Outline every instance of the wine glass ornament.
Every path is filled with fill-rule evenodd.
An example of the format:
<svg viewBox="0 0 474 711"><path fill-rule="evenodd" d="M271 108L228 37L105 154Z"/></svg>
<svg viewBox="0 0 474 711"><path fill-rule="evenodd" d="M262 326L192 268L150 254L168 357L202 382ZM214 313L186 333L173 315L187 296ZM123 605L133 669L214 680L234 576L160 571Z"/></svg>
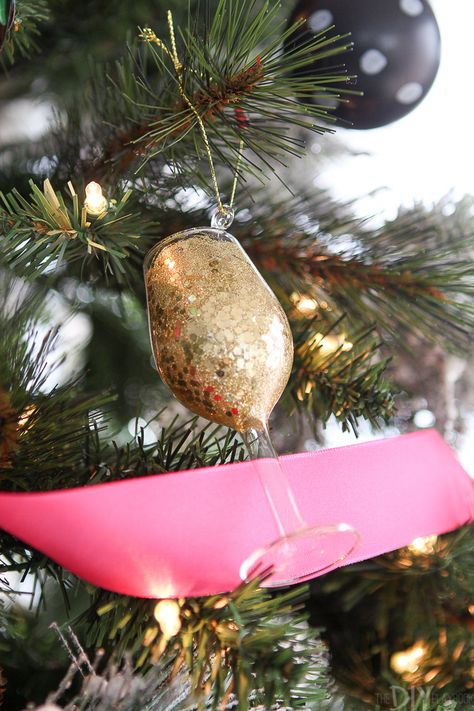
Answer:
<svg viewBox="0 0 474 711"><path fill-rule="evenodd" d="M268 432L268 420L288 381L293 364L293 342L288 320L278 300L237 241L227 230L233 222L234 212L232 207L243 149L241 140L229 206L222 203L208 137L202 118L185 92L182 82L182 66L177 55L172 16L168 11L168 23L171 43L169 48L149 29L144 30L142 38L159 46L172 60L182 97L192 113L200 130L208 158L217 205L209 227L190 228L169 236L152 248L145 258L144 267L151 341L157 368L163 380L177 399L192 411L214 422L232 427L241 434L256 468L275 520L275 540L252 554L241 564L240 577L245 580L265 572L265 586L280 586L308 579L347 557L358 542L358 534L347 524L312 527L306 525L300 513L284 471L272 445Z"/></svg>
<svg viewBox="0 0 474 711"><path fill-rule="evenodd" d="M211 227L193 228L172 235L159 242L146 256L144 265L151 341L157 367L163 380L178 400L192 411L214 422L232 427L241 433L256 467L275 518L276 538L271 545L255 552L241 565L241 578L247 579L258 573L271 569L266 585L279 586L307 579L345 558L357 544L357 533L348 525L308 527L301 516L268 434L268 420L289 379L293 360L293 343L289 323L280 303L237 241L223 226L229 224L230 209L216 210Z"/></svg>
<svg viewBox="0 0 474 711"><path fill-rule="evenodd" d="M436 77L440 62L441 41L437 21L429 2L424 0L299 0L290 18L290 26L300 19L305 21L286 42L286 52L298 47L333 25L336 33L343 35L349 32L354 49L338 58L331 57L317 58L314 64L297 72L314 74L316 83L318 74L329 71L340 73L343 64L348 74L358 76L353 88L359 93L344 94L344 100L335 100L331 106L331 113L343 121L346 128L369 129L387 125L407 115L425 98Z"/></svg>
<svg viewBox="0 0 474 711"><path fill-rule="evenodd" d="M231 426L242 433L258 427L267 420L288 381L293 361L293 343L288 322L281 306L235 239L222 228L202 228L184 230L160 242L148 255L145 263L151 338L159 374L179 401L195 413L220 424Z"/></svg>

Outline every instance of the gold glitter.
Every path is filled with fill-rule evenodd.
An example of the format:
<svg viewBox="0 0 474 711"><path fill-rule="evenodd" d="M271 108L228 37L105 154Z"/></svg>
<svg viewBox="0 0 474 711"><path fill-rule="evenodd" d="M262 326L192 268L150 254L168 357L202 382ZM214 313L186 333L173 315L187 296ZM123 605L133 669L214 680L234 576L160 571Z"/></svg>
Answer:
<svg viewBox="0 0 474 711"><path fill-rule="evenodd" d="M277 299L238 243L230 234L216 228L197 228L180 232L165 239L150 251L145 260L145 272L151 340L158 369L162 378L180 402L194 412L213 421L243 431L265 424L286 385L291 371L293 356L293 342L287 318Z"/></svg>

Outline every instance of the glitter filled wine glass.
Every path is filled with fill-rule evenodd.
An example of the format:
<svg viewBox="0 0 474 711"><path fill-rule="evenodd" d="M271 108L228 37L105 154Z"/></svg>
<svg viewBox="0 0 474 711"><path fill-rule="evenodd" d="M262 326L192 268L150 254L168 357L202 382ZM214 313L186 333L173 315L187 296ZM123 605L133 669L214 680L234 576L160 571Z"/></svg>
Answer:
<svg viewBox="0 0 474 711"><path fill-rule="evenodd" d="M275 523L275 540L255 552L241 564L240 575L243 580L265 572L264 586L278 587L309 579L347 557L358 543L358 533L345 523L326 526L308 526L302 518L285 473L271 443L268 431L268 420L289 379L293 360L293 342L288 321L280 303L235 238L225 230L225 221L214 218L212 227L194 228L171 235L160 242L147 254L144 266L151 340L158 372L176 398L193 412L214 422L232 427L241 434L261 480Z"/></svg>

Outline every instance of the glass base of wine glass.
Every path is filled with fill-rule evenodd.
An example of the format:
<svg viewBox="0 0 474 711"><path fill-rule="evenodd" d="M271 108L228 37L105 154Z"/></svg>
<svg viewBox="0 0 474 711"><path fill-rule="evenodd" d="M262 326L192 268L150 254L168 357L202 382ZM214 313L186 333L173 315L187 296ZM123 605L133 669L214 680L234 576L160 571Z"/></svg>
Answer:
<svg viewBox="0 0 474 711"><path fill-rule="evenodd" d="M309 527L298 530L281 537L266 547L259 549L249 556L240 567L240 576L243 581L247 581L259 575L264 576L262 587L276 588L306 581L332 569L339 563L348 557L358 544L360 539L359 534L350 526L346 524Z"/></svg>

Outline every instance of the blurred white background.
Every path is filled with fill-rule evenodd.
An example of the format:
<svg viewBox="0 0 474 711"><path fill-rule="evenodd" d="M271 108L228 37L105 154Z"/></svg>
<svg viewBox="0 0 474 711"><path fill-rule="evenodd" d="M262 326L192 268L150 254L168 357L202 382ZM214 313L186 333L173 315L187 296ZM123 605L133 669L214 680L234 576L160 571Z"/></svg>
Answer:
<svg viewBox="0 0 474 711"><path fill-rule="evenodd" d="M431 0L440 27L442 42L441 66L434 84L426 99L408 116L388 126L367 131L339 129L338 136L354 150L373 154L337 161L323 172L322 182L341 197L359 197L383 186L389 189L372 198L362 201L360 208L365 215L383 211L393 217L400 204L409 205L418 200L428 204L451 192L455 198L474 191L474 140L472 134L472 117L474 113L474 94L472 86L472 71L474 64L474 52L472 40L474 23L474 0Z"/></svg>

